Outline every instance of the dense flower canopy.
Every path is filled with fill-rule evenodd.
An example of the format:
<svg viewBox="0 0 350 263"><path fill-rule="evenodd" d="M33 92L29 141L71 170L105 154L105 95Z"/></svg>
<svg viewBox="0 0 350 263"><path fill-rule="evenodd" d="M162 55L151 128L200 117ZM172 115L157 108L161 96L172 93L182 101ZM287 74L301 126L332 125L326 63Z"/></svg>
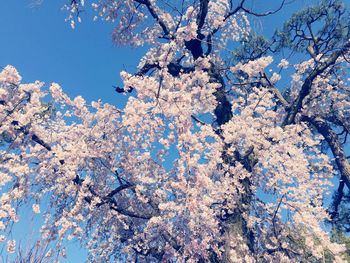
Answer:
<svg viewBox="0 0 350 263"><path fill-rule="evenodd" d="M224 59L232 45L249 42L252 35L248 16L253 15L268 15L272 12L262 14L246 8L245 1L211 0L187 1L126 0L122 1L101 0L91 4L98 18L114 23L113 42L122 45L150 45L150 49L141 60L136 73L121 71L124 87L116 87L119 93L129 94L128 102L123 109L98 101L88 103L80 96L70 99L58 84L52 83L47 90L42 82L22 83L20 75L13 66L6 66L0 74L0 126L1 142L0 183L1 187L0 216L1 240L6 243L8 253L16 252L16 242L5 235L20 218L19 207L29 204L34 214L45 219L41 229L42 243L56 243L55 249L62 254L62 240L78 239L89 249L89 260L93 262L125 261L162 262L316 262L326 260L344 262L345 246L332 241L324 221L333 219L323 202L330 198L331 179L339 175L349 187L350 169L338 132L340 126L349 132L350 106L349 85L347 80L350 43L348 27L341 42L324 45L323 38L309 39L309 58L295 65L288 94L276 88L285 68L293 66L285 59L277 61L263 52L259 56L230 63ZM72 27L80 18L81 10L91 3L75 0L66 5ZM327 10L344 8L337 1L324 1ZM43 251L45 260L51 260L51 245ZM268 71L272 63L279 64L275 72ZM299 44L308 40L297 32L295 38L301 38ZM323 151L327 142L331 152ZM313 22L308 22L311 35Z"/></svg>

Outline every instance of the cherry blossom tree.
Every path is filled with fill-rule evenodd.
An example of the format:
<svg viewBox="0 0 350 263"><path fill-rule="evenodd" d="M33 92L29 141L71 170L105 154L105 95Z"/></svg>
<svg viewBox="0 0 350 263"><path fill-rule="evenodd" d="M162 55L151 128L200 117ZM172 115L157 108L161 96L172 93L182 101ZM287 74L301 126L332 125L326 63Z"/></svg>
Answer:
<svg viewBox="0 0 350 263"><path fill-rule="evenodd" d="M146 44L151 47L140 62L136 72L121 72L124 87L115 87L120 96L128 96L128 102L123 109L98 101L88 103L80 96L70 99L56 82L47 90L41 82L25 84L14 67L6 66L0 74L0 126L1 142L0 183L1 187L0 208L0 238L9 253L16 252L16 240L11 239L9 233L20 219L20 207L30 206L34 214L45 218L40 230L42 240L35 254L48 261L64 254L63 240L79 239L88 249L90 262L345 262L346 249L343 240L333 240L326 222L336 223L350 183L350 166L346 153L347 136L349 132L350 108L348 76L350 46L349 15L341 1L329 0L296 13L270 41L258 35L250 29L249 18L272 15L285 6L282 0L274 9L264 12L248 8L248 1L211 0L183 1L129 0L103 0L95 1L71 0L65 7L69 13L68 19L73 27L81 20L82 11L90 5L96 12L96 18L115 24L112 41L119 45L141 46ZM290 63L286 57L275 61L281 50L306 53L301 61ZM294 67L289 87L284 90L278 86L288 67ZM331 207L325 205L331 190L337 188ZM339 178L339 185L331 186L335 178Z"/></svg>

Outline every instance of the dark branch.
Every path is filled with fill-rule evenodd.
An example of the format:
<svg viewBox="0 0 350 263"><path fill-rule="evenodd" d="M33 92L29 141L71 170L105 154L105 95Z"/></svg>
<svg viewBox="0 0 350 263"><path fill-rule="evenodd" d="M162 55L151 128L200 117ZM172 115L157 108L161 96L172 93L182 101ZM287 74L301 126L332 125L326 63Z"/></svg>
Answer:
<svg viewBox="0 0 350 263"><path fill-rule="evenodd" d="M285 0L283 0L281 4L277 9L273 11L269 11L264 13L258 13L248 9L243 6L243 4L242 2L242 6L240 8L246 12L246 13L256 16L261 17L266 16L277 13L277 12L281 10L285 3Z"/></svg>
<svg viewBox="0 0 350 263"><path fill-rule="evenodd" d="M207 15L208 11L208 6L209 0L200 0L200 10L197 17L197 27L198 25L197 33L200 34L200 32L204 25L205 19Z"/></svg>
<svg viewBox="0 0 350 263"><path fill-rule="evenodd" d="M51 147L41 139L35 134L32 135L32 140L40 145L49 151L51 151Z"/></svg>
<svg viewBox="0 0 350 263"><path fill-rule="evenodd" d="M164 34L164 36L170 36L170 32L168 28L164 22L159 16L157 13L149 0L133 0L136 2L145 5L147 8L152 17L156 20L162 29Z"/></svg>
<svg viewBox="0 0 350 263"><path fill-rule="evenodd" d="M310 94L312 85L313 82L316 77L321 75L327 69L332 65L334 65L339 56L340 56L344 53L349 49L350 49L350 42L347 42L342 49L336 51L324 62L320 62L315 68L308 76L305 80L303 84L299 93L298 97L291 106L289 111L284 121L283 122L282 126L285 126L294 123L296 114L301 110L304 98Z"/></svg>
<svg viewBox="0 0 350 263"><path fill-rule="evenodd" d="M185 42L185 44L186 48L190 51L192 55L195 60L202 56L203 56L202 40L205 38L201 31L204 25L205 21L208 11L208 6L209 0L200 0L200 9L197 18L197 37L188 41Z"/></svg>
<svg viewBox="0 0 350 263"><path fill-rule="evenodd" d="M339 185L337 191L334 196L332 204L332 211L330 211L330 215L332 221L333 220L338 216L338 213L339 207L344 196L344 188L345 184L343 179L341 179L339 183Z"/></svg>
<svg viewBox="0 0 350 263"><path fill-rule="evenodd" d="M335 161L342 177L349 190L350 188L350 165L347 159L344 151L337 135L331 128L326 121L318 117L313 117L303 116L301 120L309 123L313 125L317 130L325 139L330 147L334 157L335 157Z"/></svg>

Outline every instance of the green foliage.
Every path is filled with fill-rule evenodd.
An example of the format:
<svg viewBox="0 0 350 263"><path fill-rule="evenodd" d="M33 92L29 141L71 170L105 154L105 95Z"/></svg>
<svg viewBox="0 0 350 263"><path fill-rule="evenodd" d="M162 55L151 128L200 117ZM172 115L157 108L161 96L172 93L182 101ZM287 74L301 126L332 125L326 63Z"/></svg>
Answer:
<svg viewBox="0 0 350 263"><path fill-rule="evenodd" d="M350 35L349 26L349 14L346 10L342 1L336 0L323 0L317 5L308 7L296 13L287 21L286 21L282 30L275 33L275 38L278 42L278 49L285 48L289 48L301 52L305 52L308 48L312 48L316 55L328 52L340 47L348 40Z"/></svg>
<svg viewBox="0 0 350 263"><path fill-rule="evenodd" d="M254 60L263 56L269 51L271 51L271 45L274 43L263 36L255 34L257 33L252 32L248 37L242 40L240 45L239 46L235 51L233 55L234 61L239 62L246 63L249 61Z"/></svg>
<svg viewBox="0 0 350 263"><path fill-rule="evenodd" d="M340 244L344 244L346 247L346 252L344 255L344 259L348 262L350 262L350 237L343 232L335 228L334 228L331 233L331 237L332 241Z"/></svg>
<svg viewBox="0 0 350 263"><path fill-rule="evenodd" d="M52 117L52 116L56 111L56 109L53 103L51 102L45 103L47 102L42 102L42 106L43 110L39 115L40 118L48 118Z"/></svg>

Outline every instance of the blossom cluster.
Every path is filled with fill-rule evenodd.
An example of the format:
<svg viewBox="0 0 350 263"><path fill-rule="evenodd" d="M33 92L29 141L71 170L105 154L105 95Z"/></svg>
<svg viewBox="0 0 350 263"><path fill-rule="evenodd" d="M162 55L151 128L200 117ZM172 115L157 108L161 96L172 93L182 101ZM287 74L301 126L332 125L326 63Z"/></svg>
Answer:
<svg viewBox="0 0 350 263"><path fill-rule="evenodd" d="M7 66L0 74L0 236L9 253L16 253L16 241L5 234L21 219L18 208L23 204L29 204L36 218L43 217L41 228L42 239L48 242L55 241L60 255L64 255L63 240L79 239L88 249L90 262L136 261L140 259L146 262L158 261L194 262L212 257L234 262L298 262L304 260L304 254L316 260L322 260L326 251L337 261L342 262L343 245L332 243L323 225L328 215L323 205L334 171L328 156L321 151L322 141L309 126L298 119L295 123L283 125L289 104L278 96L279 92L274 86L281 77L278 73L272 73L270 80L264 72L274 60L269 56L230 66L228 71L221 55L231 41L243 40L249 33L250 27L245 12L231 13L231 1L184 1L180 9L174 1L138 0L98 0L91 4L100 19L116 24L112 36L115 43L121 45L151 45L150 49L140 61L137 74L120 72L124 87L118 89L122 92L134 91L123 109L98 101L88 103L81 95L71 99L57 83L52 83L47 90L42 82L23 84L15 67ZM303 102L303 106L297 117L316 114L323 116L332 114L344 122L350 119L349 111L348 84L341 78L329 77L326 71L313 81L310 94ZM291 86L290 101L296 100L303 85L302 79L324 58L319 57L296 65ZM77 0L66 6L72 26L87 3ZM282 69L289 67L289 61L283 60L277 65ZM336 66L344 61L340 58L333 70L345 74ZM231 75L239 80L239 85L230 80ZM53 252L48 248L45 253L50 258Z"/></svg>

